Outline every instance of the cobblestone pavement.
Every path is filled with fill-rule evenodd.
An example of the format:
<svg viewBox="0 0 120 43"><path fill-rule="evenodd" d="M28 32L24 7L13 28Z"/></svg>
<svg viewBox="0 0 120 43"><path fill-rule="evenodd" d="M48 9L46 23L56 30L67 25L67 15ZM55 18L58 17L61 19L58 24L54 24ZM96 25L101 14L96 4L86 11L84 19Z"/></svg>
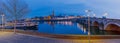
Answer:
<svg viewBox="0 0 120 43"><path fill-rule="evenodd" d="M29 35L22 34L18 33L15 34L11 32L0 32L0 43L88 43L88 40L70 40L60 39L56 39L50 38L40 37ZM91 43L120 43L120 39L104 39L102 40L91 40Z"/></svg>

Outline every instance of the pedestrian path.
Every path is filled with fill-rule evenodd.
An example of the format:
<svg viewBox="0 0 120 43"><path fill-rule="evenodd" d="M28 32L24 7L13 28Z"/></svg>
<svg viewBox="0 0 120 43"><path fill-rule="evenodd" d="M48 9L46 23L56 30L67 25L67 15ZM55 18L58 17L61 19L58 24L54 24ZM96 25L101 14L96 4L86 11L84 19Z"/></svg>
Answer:
<svg viewBox="0 0 120 43"><path fill-rule="evenodd" d="M60 39L50 38L40 37L29 35L18 33L14 34L13 32L0 32L0 43L88 43L88 40L72 40L64 39ZM120 39L102 39L104 40L101 39L99 40L91 40L91 43L120 43Z"/></svg>

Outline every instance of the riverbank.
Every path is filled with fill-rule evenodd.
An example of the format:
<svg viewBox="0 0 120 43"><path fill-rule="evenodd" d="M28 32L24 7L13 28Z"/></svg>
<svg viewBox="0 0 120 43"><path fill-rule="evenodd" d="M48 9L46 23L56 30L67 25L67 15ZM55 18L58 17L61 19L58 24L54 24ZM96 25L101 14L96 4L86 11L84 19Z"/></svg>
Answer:
<svg viewBox="0 0 120 43"><path fill-rule="evenodd" d="M18 33L30 35L41 37L56 38L57 39L76 39L77 41L77 39L81 40L85 40L89 38L88 37L87 35L60 35L48 34L41 33L32 31L19 30L16 30L16 33ZM91 35L90 38L93 39L120 39L120 36L118 35ZM2 31L9 32L13 32L13 30L9 30L7 29Z"/></svg>
<svg viewBox="0 0 120 43"><path fill-rule="evenodd" d="M89 43L89 41L87 40L73 40L75 39L69 40L61 39L57 39L53 38L55 39L51 38L39 37L38 37L31 35L18 33L14 34L13 32L7 32L3 31L5 32L0 31L0 43ZM119 42L120 39L101 39L99 40L90 40L91 43L119 43L120 41Z"/></svg>

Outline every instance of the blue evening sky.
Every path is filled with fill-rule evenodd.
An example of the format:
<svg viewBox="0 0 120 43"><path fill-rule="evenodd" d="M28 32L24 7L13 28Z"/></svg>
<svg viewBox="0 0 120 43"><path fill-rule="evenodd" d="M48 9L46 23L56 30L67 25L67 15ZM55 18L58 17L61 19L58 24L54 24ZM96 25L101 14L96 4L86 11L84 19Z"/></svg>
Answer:
<svg viewBox="0 0 120 43"><path fill-rule="evenodd" d="M115 18L120 19L120 7L119 3L120 5L120 0L24 0L28 3L30 10L31 8L30 12L27 17L32 18L30 17L41 16L46 16L51 14L53 10L55 10L55 14L57 15L61 14L65 15L63 14L68 15L78 15L87 16L85 14L85 10L88 9L90 9L93 13L91 13L91 17L93 14L94 12L95 13L97 17L102 17L104 14L105 13L107 12L108 13L107 17L110 18Z"/></svg>

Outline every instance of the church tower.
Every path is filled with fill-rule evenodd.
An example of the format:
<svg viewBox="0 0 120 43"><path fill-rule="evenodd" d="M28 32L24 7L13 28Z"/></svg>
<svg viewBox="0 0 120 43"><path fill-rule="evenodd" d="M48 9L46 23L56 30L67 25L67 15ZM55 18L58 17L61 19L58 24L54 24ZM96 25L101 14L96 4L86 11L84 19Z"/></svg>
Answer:
<svg viewBox="0 0 120 43"><path fill-rule="evenodd" d="M51 16L54 17L55 15L55 13L53 9L52 14Z"/></svg>

